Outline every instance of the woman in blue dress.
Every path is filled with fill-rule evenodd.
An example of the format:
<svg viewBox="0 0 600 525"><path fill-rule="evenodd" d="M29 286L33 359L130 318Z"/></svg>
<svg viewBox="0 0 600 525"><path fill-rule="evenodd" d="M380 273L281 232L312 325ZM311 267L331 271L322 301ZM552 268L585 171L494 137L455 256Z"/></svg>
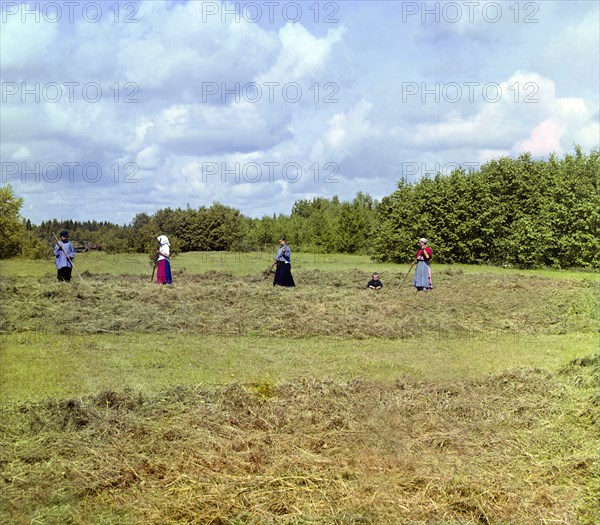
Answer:
<svg viewBox="0 0 600 525"><path fill-rule="evenodd" d="M430 265L432 256L432 251L428 244L428 240L422 237L419 241L420 248L416 253L416 262L417 262L413 284L416 287L417 291L432 291L432 286L431 269Z"/></svg>
<svg viewBox="0 0 600 525"><path fill-rule="evenodd" d="M273 285L275 286L294 287L295 285L291 272L291 252L289 247L287 246L285 238L279 240L280 246L274 259L276 263L276 270Z"/></svg>

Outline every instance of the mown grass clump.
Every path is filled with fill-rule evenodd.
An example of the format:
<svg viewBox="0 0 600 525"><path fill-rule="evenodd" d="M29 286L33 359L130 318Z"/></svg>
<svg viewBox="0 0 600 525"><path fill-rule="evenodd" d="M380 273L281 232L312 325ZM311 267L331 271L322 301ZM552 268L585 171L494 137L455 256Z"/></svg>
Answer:
<svg viewBox="0 0 600 525"><path fill-rule="evenodd" d="M376 337L397 338L436 332L517 332L527 334L562 334L593 331L598 311L597 289L591 281L555 280L532 276L513 276L509 279L481 273L477 278L470 274L437 275L435 292L417 295L411 287L397 288L401 275L389 279L383 291L375 292L365 289L367 275L357 270L338 274L334 277L318 270L297 273L298 288L282 289L256 278L223 273L181 274L175 287L162 287L136 275L96 276L83 283L74 281L68 285L41 278L4 279L0 281L5 302L4 313L0 328L3 332L42 331L68 332L75 334L138 332L172 332L225 335L279 335L302 337L318 335L358 338Z"/></svg>
<svg viewBox="0 0 600 525"><path fill-rule="evenodd" d="M592 279L463 267L436 270L433 294L416 294L409 284L397 289L405 273L383 266L385 289L377 293L366 289L371 263L358 270L350 258L326 271L320 261L297 264L293 272L298 286L291 290L274 288L254 270L264 263L257 259L248 267L230 260L227 273L189 256L205 273L188 273L178 266L172 288L151 284L140 259L114 268L103 258L107 273L101 274L82 258L85 282L58 283L41 265L33 277L27 265L0 279L3 301L0 359L0 523L57 525L302 524L526 525L552 523L598 525L600 490L598 435L600 420L600 355L590 355L598 314L597 284Z"/></svg>
<svg viewBox="0 0 600 525"><path fill-rule="evenodd" d="M105 391L87 398L5 405L2 420L0 522L5 523L111 523L152 524L209 523L236 524L359 524L497 524L510 525L554 523L594 525L598 510L598 460L597 431L600 420L600 405L597 401L597 356L589 367L577 361L554 373L539 369L517 369L475 380L429 382L404 377L391 384L355 380L347 383L307 380L275 384L267 381L251 385L233 384L215 390L175 387L151 396L129 391Z"/></svg>

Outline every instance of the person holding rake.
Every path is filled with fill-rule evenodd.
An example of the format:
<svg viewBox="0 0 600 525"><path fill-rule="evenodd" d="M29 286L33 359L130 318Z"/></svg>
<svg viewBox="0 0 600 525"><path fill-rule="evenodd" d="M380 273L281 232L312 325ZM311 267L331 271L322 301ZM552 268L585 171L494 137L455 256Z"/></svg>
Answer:
<svg viewBox="0 0 600 525"><path fill-rule="evenodd" d="M157 283L162 284L172 284L172 280L171 269L169 260L170 256L170 242L166 235L161 235L156 239L160 242L160 246L157 251Z"/></svg>
<svg viewBox="0 0 600 525"><path fill-rule="evenodd" d="M279 240L280 246L274 258L274 263L276 267L273 286L294 287L295 283L291 273L291 252L289 246L287 245L284 236Z"/></svg>
<svg viewBox="0 0 600 525"><path fill-rule="evenodd" d="M58 281L70 282L73 266L72 260L75 258L75 251L69 239L69 235L68 231L64 230L60 234L60 240L57 240L53 251L55 255L56 259L57 277Z"/></svg>
<svg viewBox="0 0 600 525"><path fill-rule="evenodd" d="M432 251L428 244L428 240L422 237L419 241L419 248L416 253L416 268L413 283L417 290L418 291L432 291L432 286L431 269L430 265L432 256Z"/></svg>

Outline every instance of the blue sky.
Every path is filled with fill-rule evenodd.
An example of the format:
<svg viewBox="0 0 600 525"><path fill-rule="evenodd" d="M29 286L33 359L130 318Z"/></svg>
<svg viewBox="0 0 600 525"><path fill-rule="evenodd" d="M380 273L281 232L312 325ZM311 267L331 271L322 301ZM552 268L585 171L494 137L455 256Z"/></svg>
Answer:
<svg viewBox="0 0 600 525"><path fill-rule="evenodd" d="M578 143L588 152L600 143L600 3L591 1L455 2L390 1L292 2L85 2L74 2L2 2L0 41L2 100L0 117L2 177L25 200L21 215L37 223L46 219L92 219L128 223L135 214L167 207L206 206L217 201L237 208L249 216L289 212L296 199L336 195L349 201L360 190L378 199L394 191L399 178L416 179L460 166L476 168L491 158L530 151L536 157L567 153Z"/></svg>

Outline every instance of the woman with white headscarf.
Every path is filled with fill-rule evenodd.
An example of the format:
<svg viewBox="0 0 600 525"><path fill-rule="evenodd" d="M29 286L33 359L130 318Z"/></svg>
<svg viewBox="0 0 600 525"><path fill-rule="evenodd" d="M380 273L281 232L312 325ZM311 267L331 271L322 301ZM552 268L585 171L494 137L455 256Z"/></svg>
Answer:
<svg viewBox="0 0 600 525"><path fill-rule="evenodd" d="M170 255L170 244L168 239L165 235L161 235L156 239L160 242L160 246L157 251L158 256L157 261L158 268L157 271L157 283L162 284L172 284L172 277L169 259Z"/></svg>
<svg viewBox="0 0 600 525"><path fill-rule="evenodd" d="M428 247L428 240L422 237L419 241L420 248L416 253L416 262L417 262L413 284L416 287L417 291L428 291L432 290L431 268L430 266L432 255L432 251L430 247Z"/></svg>

